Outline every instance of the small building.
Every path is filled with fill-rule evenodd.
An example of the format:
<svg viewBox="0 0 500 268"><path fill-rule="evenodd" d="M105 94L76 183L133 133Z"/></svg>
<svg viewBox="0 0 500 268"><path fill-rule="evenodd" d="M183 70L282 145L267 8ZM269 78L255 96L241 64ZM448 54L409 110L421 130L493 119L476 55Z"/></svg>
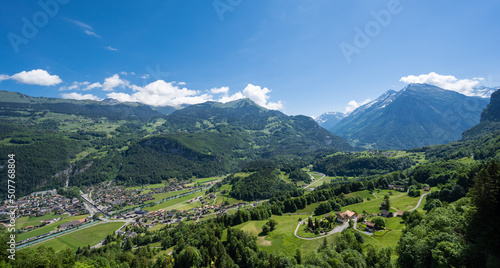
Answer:
<svg viewBox="0 0 500 268"><path fill-rule="evenodd" d="M427 186L422 189L425 191L430 191L430 187L427 187Z"/></svg>
<svg viewBox="0 0 500 268"><path fill-rule="evenodd" d="M336 217L337 222L342 223L347 222L351 219L352 219L356 217L356 213L349 210L345 211L347 212L342 213L338 212L336 213L337 217L337 219Z"/></svg>
<svg viewBox="0 0 500 268"><path fill-rule="evenodd" d="M380 215L384 217L389 217L387 218L392 217L395 215L391 212L386 210L382 210L380 214Z"/></svg>
<svg viewBox="0 0 500 268"><path fill-rule="evenodd" d="M373 232L374 229L375 231L375 224L371 222L367 222L369 221L365 222L365 224L367 227L366 226L365 231L372 232Z"/></svg>
<svg viewBox="0 0 500 268"><path fill-rule="evenodd" d="M404 213L404 211L398 211L396 215L396 216L401 217L402 217L402 216Z"/></svg>
<svg viewBox="0 0 500 268"><path fill-rule="evenodd" d="M149 212L145 210L137 210L133 212L136 214L141 215L145 215L149 214Z"/></svg>

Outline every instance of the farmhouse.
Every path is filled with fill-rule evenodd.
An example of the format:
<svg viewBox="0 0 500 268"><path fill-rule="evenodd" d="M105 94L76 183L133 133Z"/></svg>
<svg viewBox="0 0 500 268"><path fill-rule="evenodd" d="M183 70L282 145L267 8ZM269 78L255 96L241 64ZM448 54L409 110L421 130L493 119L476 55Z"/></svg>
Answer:
<svg viewBox="0 0 500 268"><path fill-rule="evenodd" d="M349 210L345 211L347 212L342 213L338 212L336 213L337 217L337 219L336 217L337 222L342 223L346 222L356 217L356 213Z"/></svg>
<svg viewBox="0 0 500 268"><path fill-rule="evenodd" d="M386 217L392 217L395 215L391 212L386 210L382 210L380 214L381 216Z"/></svg>

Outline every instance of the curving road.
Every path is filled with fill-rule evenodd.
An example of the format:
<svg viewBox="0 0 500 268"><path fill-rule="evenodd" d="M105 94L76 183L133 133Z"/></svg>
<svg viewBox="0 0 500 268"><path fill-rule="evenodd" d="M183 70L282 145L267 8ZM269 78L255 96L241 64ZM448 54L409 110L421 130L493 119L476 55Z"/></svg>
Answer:
<svg viewBox="0 0 500 268"><path fill-rule="evenodd" d="M307 221L306 220L313 216L311 216L300 222L299 223L294 233L295 236L300 239L307 240L311 240L323 238L332 234L341 232L349 226L348 222L344 223L343 225L334 227L331 231L328 232L324 235L318 237L308 238L301 237L297 235L298 230L302 224L303 224Z"/></svg>
<svg viewBox="0 0 500 268"><path fill-rule="evenodd" d="M312 182L308 185L304 186L304 188L308 188L325 178L326 175L322 173L316 172L318 175L322 176L322 177L316 180L315 180L314 176L313 176L310 174L309 174L311 178Z"/></svg>
<svg viewBox="0 0 500 268"><path fill-rule="evenodd" d="M419 200L415 208L414 208L407 211L412 211L417 209L421 203L421 202L423 199L425 195L429 194L430 193L426 193L422 195Z"/></svg>

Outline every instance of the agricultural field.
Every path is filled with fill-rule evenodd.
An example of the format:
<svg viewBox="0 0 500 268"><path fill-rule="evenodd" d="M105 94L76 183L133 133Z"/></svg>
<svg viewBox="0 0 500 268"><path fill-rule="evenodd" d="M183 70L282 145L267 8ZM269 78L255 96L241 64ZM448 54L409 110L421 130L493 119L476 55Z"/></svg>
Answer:
<svg viewBox="0 0 500 268"><path fill-rule="evenodd" d="M58 218L65 218L69 216L68 214L58 215L53 214L55 213L51 213L46 215L38 217L33 217L27 216L21 217L17 219L16 224L17 229L24 229L25 227L32 226L36 226L40 224L42 220L48 220Z"/></svg>
<svg viewBox="0 0 500 268"><path fill-rule="evenodd" d="M17 241L21 241L32 237L47 233L49 232L57 229L57 226L61 225L61 224L77 220L83 219L89 216L87 213L86 215L82 215L76 216L67 217L56 222L33 230L28 232L24 232L16 236Z"/></svg>
<svg viewBox="0 0 500 268"><path fill-rule="evenodd" d="M206 191L207 190L203 191L202 191L194 193L178 198L177 198L160 203L155 205L151 207L145 207L142 209L149 211L155 211L161 209L165 209L169 210L171 206L178 205L185 202L187 205L187 201L194 198L205 195Z"/></svg>
<svg viewBox="0 0 500 268"><path fill-rule="evenodd" d="M35 247L45 246L46 247L52 247L56 251L64 250L70 248L74 253L79 247L83 247L89 245L93 246L98 243L108 235L117 230L125 223L121 222L111 222L109 223L104 223L100 224L80 230L75 231L67 234L50 240L37 245Z"/></svg>

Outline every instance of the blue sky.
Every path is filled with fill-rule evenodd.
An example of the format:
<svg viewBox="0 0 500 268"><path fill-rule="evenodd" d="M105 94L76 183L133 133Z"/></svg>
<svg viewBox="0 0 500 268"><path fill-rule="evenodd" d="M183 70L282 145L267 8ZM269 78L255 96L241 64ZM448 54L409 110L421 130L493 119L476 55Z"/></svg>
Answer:
<svg viewBox="0 0 500 268"><path fill-rule="evenodd" d="M245 0L111 1L43 0L39 1L4 0L0 9L0 89L19 92L34 96L101 99L112 97L124 101L140 101L148 104L178 106L212 100L227 101L248 96L261 105L287 113L317 116L324 112L339 111L351 110L368 99L373 99L390 89L400 90L409 82L426 82L468 94L477 86L500 86L500 28L500 1L442 1L407 0L395 1L293 0L279 1Z"/></svg>

